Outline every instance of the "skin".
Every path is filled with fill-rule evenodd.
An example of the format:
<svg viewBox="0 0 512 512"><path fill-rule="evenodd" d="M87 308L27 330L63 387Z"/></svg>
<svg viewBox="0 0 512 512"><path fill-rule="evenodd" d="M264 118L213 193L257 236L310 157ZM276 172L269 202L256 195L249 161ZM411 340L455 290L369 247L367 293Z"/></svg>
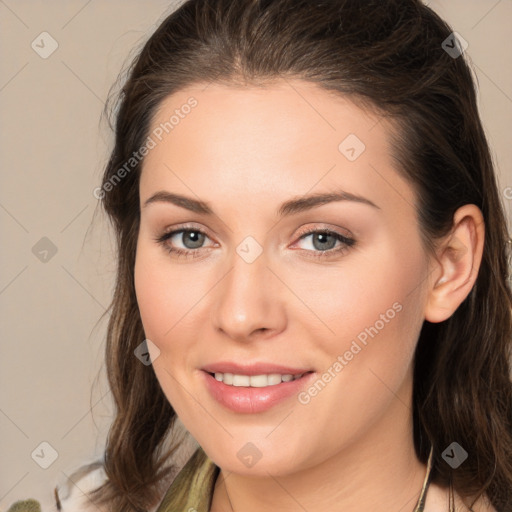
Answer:
<svg viewBox="0 0 512 512"><path fill-rule="evenodd" d="M152 365L164 392L187 429L221 470L213 495L212 512L278 510L413 511L427 468L415 457L412 434L412 359L423 320L441 321L449 317L472 289L481 258L484 229L479 209L466 204L454 217L454 231L440 242L436 256L427 254L422 243L416 214L414 189L395 170L388 142L392 127L383 118L306 82L280 80L265 89L254 87L237 88L219 84L196 85L167 97L152 121L152 130L166 120L192 96L199 102L146 156L140 182L141 219L135 268L135 287L145 334L160 350ZM264 361L314 369L319 378L367 327L373 326L395 303L402 307L307 405L292 397L261 414L238 414L220 405L205 388L200 368L218 360L246 362ZM336 201L281 218L276 213L282 202L313 193L327 192L340 189L372 201L377 207L353 201ZM199 250L188 237L177 234L166 245L195 251L195 258L178 258L154 240L165 232L182 229L184 223L208 234ZM165 202L143 203L157 191L172 192L209 202L215 214L208 216ZM334 254L342 243L333 238L326 250L314 245L313 234L300 239L306 228L328 229L355 240L354 245ZM356 160L350 162L337 147L350 134L355 134L367 147ZM250 264L236 253L237 246L248 236L255 238L263 252ZM236 454L249 441L261 451L261 459L249 469ZM448 510L445 491L432 485L426 511ZM329 251L333 254L322 259L313 255Z"/></svg>

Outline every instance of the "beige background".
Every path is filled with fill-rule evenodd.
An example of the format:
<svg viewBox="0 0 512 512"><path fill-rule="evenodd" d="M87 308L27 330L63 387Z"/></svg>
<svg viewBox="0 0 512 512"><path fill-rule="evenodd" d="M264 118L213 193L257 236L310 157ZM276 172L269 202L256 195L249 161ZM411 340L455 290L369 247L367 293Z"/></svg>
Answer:
<svg viewBox="0 0 512 512"><path fill-rule="evenodd" d="M3 248L0 270L0 307L2 326L0 377L0 511L19 498L36 497L49 507L53 487L80 464L100 455L110 415L109 393L102 377L90 391L101 365L106 319L99 321L111 298L114 270L111 234L100 214L92 219L97 203L92 191L99 184L112 136L100 116L107 93L125 62L176 3L167 1L101 0L36 1L0 0L0 104L1 112L0 159L2 168L0 195L0 222ZM512 208L512 150L512 75L510 37L512 21L512 0L451 0L429 2L466 40L478 79L481 112L499 170L500 189L509 219ZM56 51L44 60L30 45L45 30L59 43ZM59 455L47 470L35 463L49 461L51 450L38 448L41 442L48 442Z"/></svg>

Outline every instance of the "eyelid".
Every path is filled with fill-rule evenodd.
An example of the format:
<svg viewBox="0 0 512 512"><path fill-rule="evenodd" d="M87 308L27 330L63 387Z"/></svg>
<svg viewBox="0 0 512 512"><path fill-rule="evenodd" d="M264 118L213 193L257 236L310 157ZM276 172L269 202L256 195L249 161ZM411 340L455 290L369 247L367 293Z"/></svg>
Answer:
<svg viewBox="0 0 512 512"><path fill-rule="evenodd" d="M206 228L196 225L193 223L186 223L184 224L180 224L166 228L162 232L161 236L165 236L174 233L182 231L195 231L203 233L211 239L211 235L210 237L209 232Z"/></svg>
<svg viewBox="0 0 512 512"><path fill-rule="evenodd" d="M299 230L299 234L297 235L298 239L307 234L318 232L327 232L339 235L345 238L353 240L354 236L348 229L339 227L332 227L327 224L320 223L320 225L317 224L309 227L304 228Z"/></svg>

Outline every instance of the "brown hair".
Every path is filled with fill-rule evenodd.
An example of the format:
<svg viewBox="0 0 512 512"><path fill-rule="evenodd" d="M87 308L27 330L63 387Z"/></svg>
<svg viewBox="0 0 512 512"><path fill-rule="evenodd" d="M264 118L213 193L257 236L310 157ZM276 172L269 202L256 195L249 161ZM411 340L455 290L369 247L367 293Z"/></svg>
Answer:
<svg viewBox="0 0 512 512"><path fill-rule="evenodd" d="M450 55L442 46L453 30L430 9L416 0L187 0L161 23L132 63L116 105L115 144L104 173L102 203L115 228L118 247L118 271L107 335L106 367L117 411L106 444L104 466L109 479L93 496L113 511L143 511L162 498L159 485L172 470L172 448L163 450L176 415L162 391L151 367L143 366L132 353L145 337L134 290L134 263L139 224L139 179L142 161L112 187L105 187L148 137L150 124L157 108L167 96L191 84L213 82L236 86L263 85L281 77L302 79L366 105L394 122L393 154L399 171L415 188L420 227L427 249L450 230L454 212L465 203L480 207L487 227L484 252L476 283L466 299L449 319L436 325L425 320L417 346L414 363L413 411L415 448L420 461L426 463L431 442L434 449L432 480L445 488L450 484L465 499L485 494L498 511L512 510L512 386L510 376L512 318L512 300L507 267L507 229L488 145L479 117L473 80L464 56ZM442 459L442 451L455 441L468 451L468 459L455 470Z"/></svg>

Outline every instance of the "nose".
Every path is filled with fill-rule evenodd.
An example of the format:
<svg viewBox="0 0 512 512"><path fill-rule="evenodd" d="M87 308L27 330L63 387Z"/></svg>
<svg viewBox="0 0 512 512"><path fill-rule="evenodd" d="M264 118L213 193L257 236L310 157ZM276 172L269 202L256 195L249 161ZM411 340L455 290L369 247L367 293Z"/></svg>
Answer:
<svg viewBox="0 0 512 512"><path fill-rule="evenodd" d="M253 261L248 262L241 257L235 251L230 260L231 266L229 271L216 287L216 293L213 298L213 310L212 317L215 329L223 333L231 339L242 342L271 337L285 329L286 325L286 314L284 300L284 285L269 267L265 251Z"/></svg>

